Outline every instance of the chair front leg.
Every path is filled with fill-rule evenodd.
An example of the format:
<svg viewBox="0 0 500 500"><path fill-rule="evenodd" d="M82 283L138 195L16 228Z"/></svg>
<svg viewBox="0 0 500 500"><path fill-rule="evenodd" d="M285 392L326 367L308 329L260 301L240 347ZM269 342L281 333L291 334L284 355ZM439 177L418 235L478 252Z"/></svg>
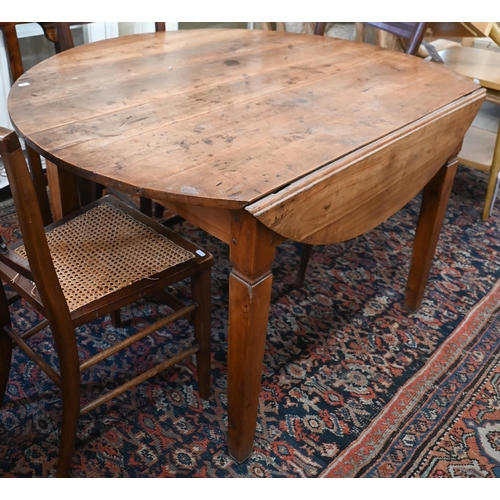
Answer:
<svg viewBox="0 0 500 500"><path fill-rule="evenodd" d="M68 477L71 463L74 452L77 429L80 411L80 394L79 387L75 393L68 388L65 390L63 381L63 390L62 403L63 407L60 445L57 470L56 477Z"/></svg>
<svg viewBox="0 0 500 500"><path fill-rule="evenodd" d="M80 414L80 388L81 382L77 347L73 329L71 323L66 325L54 324L57 322L51 321L51 327L55 342L59 360L62 397L62 420L60 446L56 477L67 477L74 452L77 428Z"/></svg>

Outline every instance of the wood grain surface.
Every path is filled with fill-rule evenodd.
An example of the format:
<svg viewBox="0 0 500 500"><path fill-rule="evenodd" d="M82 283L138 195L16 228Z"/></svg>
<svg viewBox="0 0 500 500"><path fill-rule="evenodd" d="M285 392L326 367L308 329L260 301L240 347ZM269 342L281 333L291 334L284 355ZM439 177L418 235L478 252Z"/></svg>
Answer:
<svg viewBox="0 0 500 500"><path fill-rule="evenodd" d="M241 208L283 188L291 183L432 113L478 88L474 83L438 65L369 45L322 37L249 30L190 30L124 37L82 46L55 56L28 71L12 90L9 99L9 112L18 131L33 148L54 162L92 180L159 200L222 208Z"/></svg>
<svg viewBox="0 0 500 500"><path fill-rule="evenodd" d="M468 129L484 98L483 93L478 92L461 101L454 103L371 144L324 167L273 195L248 206L247 210L265 225L284 237L309 244L329 244L341 242L358 236L377 226L398 211L424 187L452 154Z"/></svg>

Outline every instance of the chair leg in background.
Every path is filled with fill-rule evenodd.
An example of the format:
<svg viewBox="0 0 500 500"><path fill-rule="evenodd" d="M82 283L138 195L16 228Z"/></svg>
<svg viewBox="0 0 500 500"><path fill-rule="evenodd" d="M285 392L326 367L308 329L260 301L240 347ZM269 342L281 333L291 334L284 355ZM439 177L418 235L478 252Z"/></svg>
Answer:
<svg viewBox="0 0 500 500"><path fill-rule="evenodd" d="M193 300L198 306L194 313L193 321L194 325L195 340L200 345L200 349L196 354L198 378L200 398L205 399L209 399L211 391L211 273L209 268L196 275L191 276Z"/></svg>
<svg viewBox="0 0 500 500"><path fill-rule="evenodd" d="M148 198L144 197L140 197L140 210L141 212L149 217L152 217L152 200Z"/></svg>
<svg viewBox="0 0 500 500"><path fill-rule="evenodd" d="M164 208L161 204L157 203L155 203L154 210L154 217L157 218L162 218L164 214Z"/></svg>
<svg viewBox="0 0 500 500"><path fill-rule="evenodd" d="M305 279L305 275L310 257L311 252L313 245L304 244L303 246L300 263L296 278L295 285L298 288L302 287Z"/></svg>

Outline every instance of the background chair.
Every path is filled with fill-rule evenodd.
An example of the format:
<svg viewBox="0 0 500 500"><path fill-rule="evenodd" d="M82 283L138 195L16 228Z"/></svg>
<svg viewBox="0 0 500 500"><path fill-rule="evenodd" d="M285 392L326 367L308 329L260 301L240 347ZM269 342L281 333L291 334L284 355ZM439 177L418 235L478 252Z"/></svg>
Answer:
<svg viewBox="0 0 500 500"><path fill-rule="evenodd" d="M384 31L396 36L404 41L405 52L408 54L416 54L419 48L425 32L425 27L426 23L363 23ZM312 245L304 244L302 251L301 258L295 284L298 287L303 286L306 272L312 249ZM324 35L327 23L320 23L316 23L314 33L321 36Z"/></svg>
<svg viewBox="0 0 500 500"><path fill-rule="evenodd" d="M447 67L467 77L477 80L479 84L487 90L486 100L465 136L463 146L458 158L460 163L483 171L488 174L487 188L482 215L482 220L487 220L491 215L498 191L500 179L500 141L499 137L500 107L500 52L480 48L455 46L438 52L444 63Z"/></svg>
<svg viewBox="0 0 500 500"><path fill-rule="evenodd" d="M205 399L210 395L210 268L214 259L191 243L112 196L106 196L56 223L44 228L34 188L17 135L0 127L0 153L8 175L21 229L23 240L9 248L4 245L0 253L0 279L18 294L8 301L4 288L0 289L0 401L3 401L9 377L13 343L23 350L62 391L62 425L57 476L67 475L73 453L79 416L89 411L186 358L196 354L200 396ZM80 407L80 373L181 317L185 317L193 321L195 341L191 347L152 367L116 388ZM132 303L149 294L158 294L175 311L118 343L83 361L79 359L75 328L98 317L110 314L117 317L121 307ZM28 332L18 332L11 325L9 306L21 298L31 304L47 319ZM59 372L28 344L28 340L46 327L50 327L59 364ZM165 287L190 277L193 301L187 305L165 291ZM79 338L85 335L80 331Z"/></svg>
<svg viewBox="0 0 500 500"><path fill-rule="evenodd" d="M403 51L409 54L415 55L417 53L426 30L426 23L406 22L389 22L385 23L356 23L356 37L359 42L363 42L363 26L370 26L396 37L403 42ZM318 35L324 35L327 23L316 23L316 25L314 33ZM378 37L377 44L383 46L386 44Z"/></svg>

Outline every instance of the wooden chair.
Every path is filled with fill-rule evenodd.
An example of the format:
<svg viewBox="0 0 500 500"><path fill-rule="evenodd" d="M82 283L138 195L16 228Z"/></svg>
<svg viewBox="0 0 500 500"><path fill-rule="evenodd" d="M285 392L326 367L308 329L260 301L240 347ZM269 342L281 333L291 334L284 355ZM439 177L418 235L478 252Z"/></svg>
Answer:
<svg viewBox="0 0 500 500"><path fill-rule="evenodd" d="M196 353L200 397L207 399L210 394L210 273L213 257L138 211L108 195L60 221L44 228L32 180L17 135L9 130L0 127L0 153L8 175L16 207L23 240L9 247L3 245L0 252L0 279L18 294L8 301L4 288L0 290L0 403L4 397L9 377L13 344L21 348L62 391L62 425L57 476L67 475L72 457L79 417L118 395ZM80 407L80 373L181 317L185 317L193 321L195 341L191 347L136 376L127 382ZM174 312L115 345L81 362L78 355L75 327L107 314L116 315L115 311L149 294L156 294L164 299ZM28 331L19 333L11 325L9 306L22 297L48 319ZM46 327L50 327L59 363L59 373L27 344L29 339ZM187 278L191 279L193 301L186 306L164 288Z"/></svg>
<svg viewBox="0 0 500 500"><path fill-rule="evenodd" d="M487 189L481 218L486 221L491 215L498 191L500 180L500 138L499 131L500 109L500 53L495 51L471 47L451 47L451 48L437 52L448 68L470 78L477 80L479 84L487 90L486 101L465 136L463 146L458 158L459 163L488 173Z"/></svg>
<svg viewBox="0 0 500 500"><path fill-rule="evenodd" d="M401 23L362 23L385 31L405 40L405 52L412 55L416 54L419 48L424 35L426 27L426 23ZM303 245L299 269L296 277L295 286L302 287L305 279L305 275L312 250L312 245ZM326 23L316 23L314 33L321 36L325 34Z"/></svg>
<svg viewBox="0 0 500 500"><path fill-rule="evenodd" d="M361 26L371 26L396 37L403 40L405 53L413 55L417 54L419 48L425 33L426 27L426 23L405 22L386 22L384 23L357 23L357 40L362 42L362 32L360 29ZM327 23L316 23L315 34L324 36ZM380 40L378 44L383 45Z"/></svg>

